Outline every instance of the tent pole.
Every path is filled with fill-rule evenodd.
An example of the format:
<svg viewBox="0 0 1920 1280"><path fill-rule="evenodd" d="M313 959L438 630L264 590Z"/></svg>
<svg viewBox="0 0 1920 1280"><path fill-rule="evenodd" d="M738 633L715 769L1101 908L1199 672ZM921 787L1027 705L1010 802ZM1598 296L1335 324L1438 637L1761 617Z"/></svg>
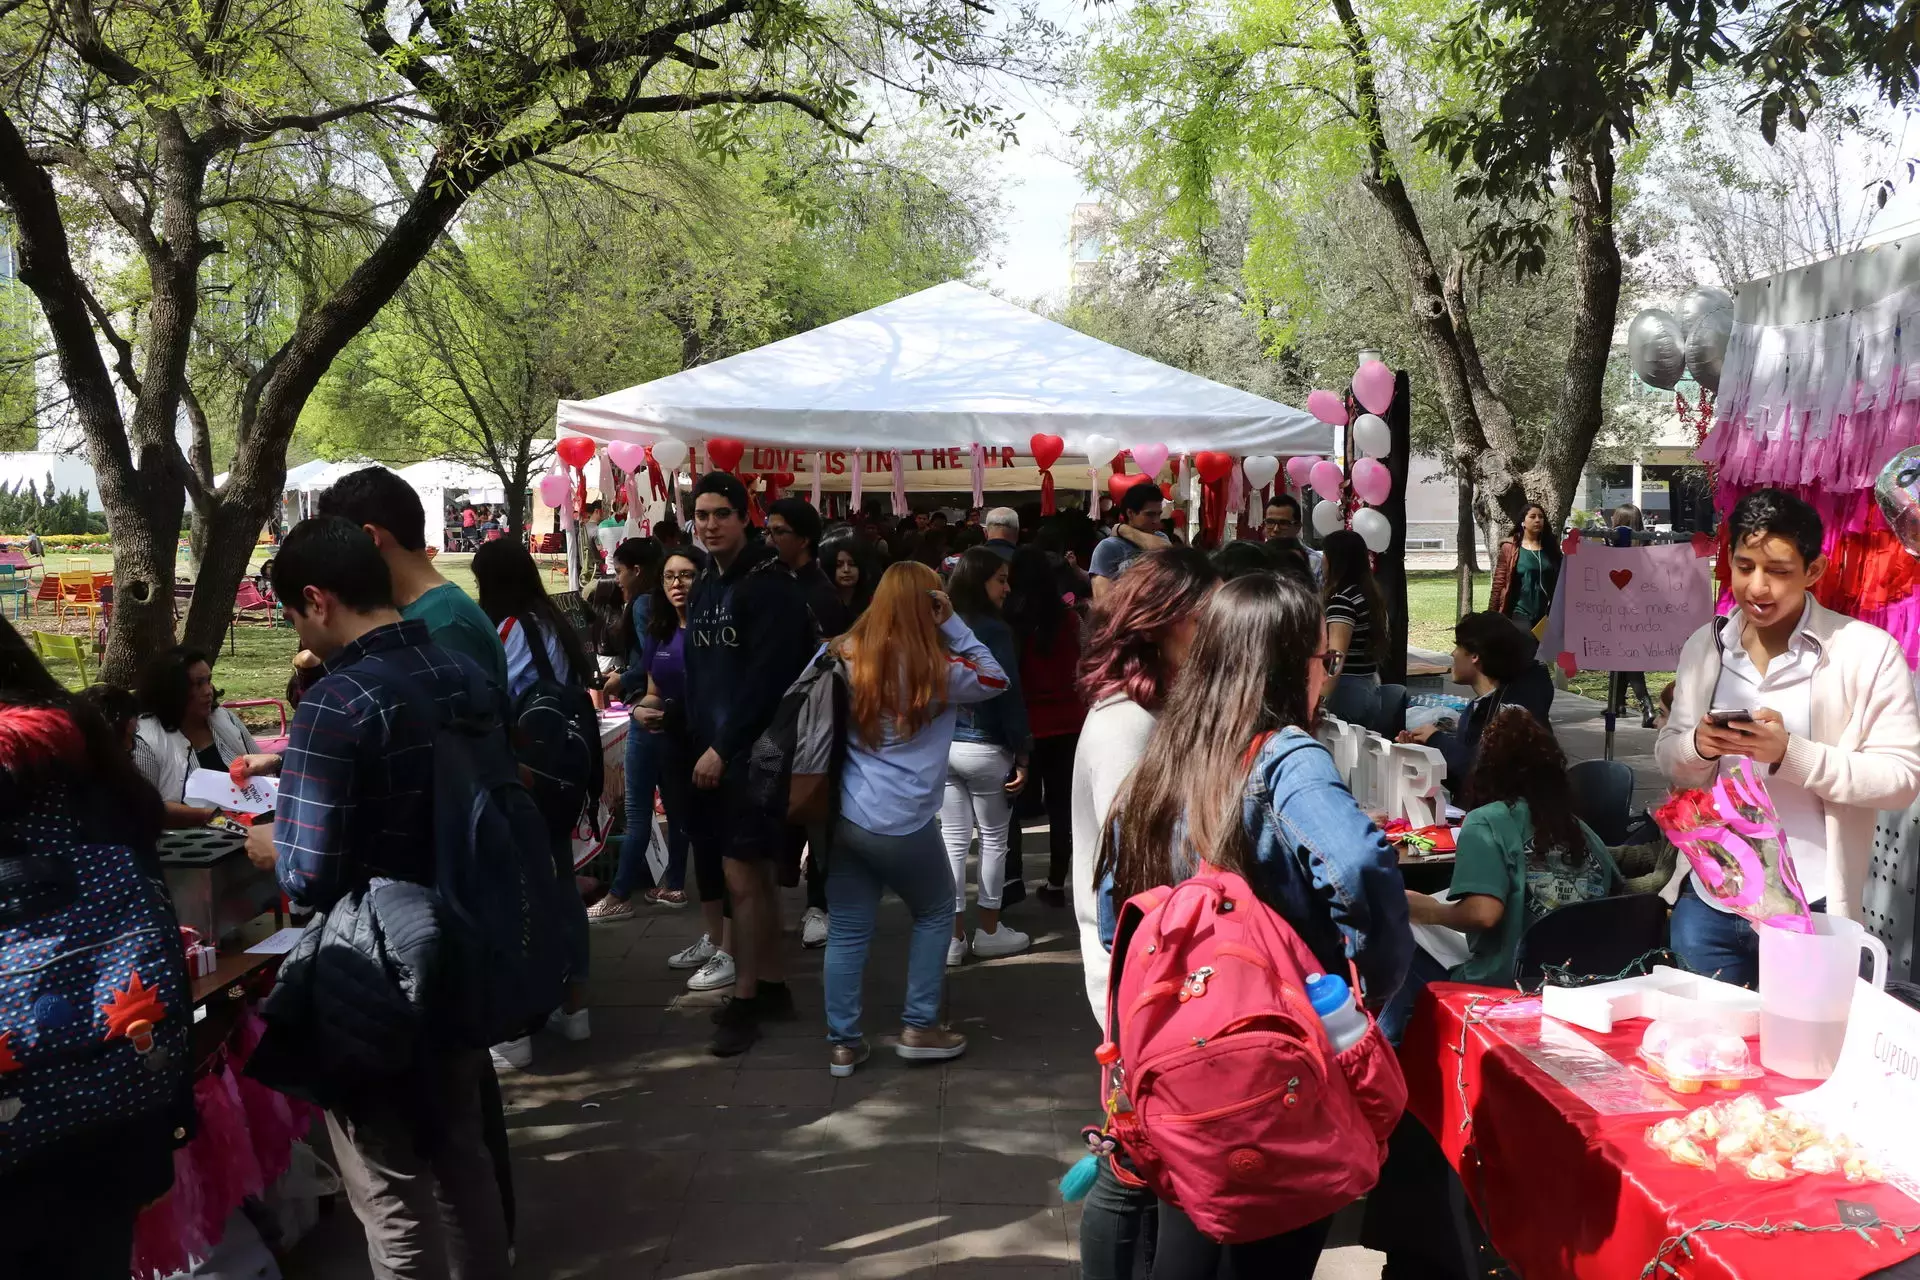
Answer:
<svg viewBox="0 0 1920 1280"><path fill-rule="evenodd" d="M568 567L568 576L569 590L577 594L581 588L578 532L578 521L568 518L563 518L564 536Z"/></svg>

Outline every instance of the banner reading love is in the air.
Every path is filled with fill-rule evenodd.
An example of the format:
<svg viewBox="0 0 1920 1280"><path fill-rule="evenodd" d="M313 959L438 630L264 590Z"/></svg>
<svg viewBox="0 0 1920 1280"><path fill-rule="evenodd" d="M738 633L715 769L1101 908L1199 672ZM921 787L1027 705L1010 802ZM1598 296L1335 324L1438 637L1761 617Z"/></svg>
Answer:
<svg viewBox="0 0 1920 1280"><path fill-rule="evenodd" d="M1578 671L1674 671L1687 638L1714 617L1714 595L1708 562L1688 543L1617 549L1581 540L1563 560L1552 609L1539 654L1543 661L1556 659Z"/></svg>

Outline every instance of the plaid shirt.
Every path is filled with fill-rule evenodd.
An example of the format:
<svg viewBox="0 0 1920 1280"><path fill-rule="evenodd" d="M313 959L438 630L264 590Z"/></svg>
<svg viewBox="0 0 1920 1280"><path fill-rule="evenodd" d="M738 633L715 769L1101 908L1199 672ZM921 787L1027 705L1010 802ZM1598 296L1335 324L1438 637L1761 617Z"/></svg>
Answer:
<svg viewBox="0 0 1920 1280"><path fill-rule="evenodd" d="M434 880L432 728L408 713L397 691L365 676L380 669L418 682L450 713L461 713L486 682L475 663L432 644L424 622L402 621L375 628L345 647L325 664L322 676L301 698L284 756L275 822L278 880L287 896L298 905L325 910L349 890L377 876L429 884Z"/></svg>

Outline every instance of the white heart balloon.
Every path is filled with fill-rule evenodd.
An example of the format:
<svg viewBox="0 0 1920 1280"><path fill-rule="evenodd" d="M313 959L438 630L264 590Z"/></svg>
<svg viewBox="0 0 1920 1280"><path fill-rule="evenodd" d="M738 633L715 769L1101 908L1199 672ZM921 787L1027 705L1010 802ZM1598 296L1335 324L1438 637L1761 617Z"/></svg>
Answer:
<svg viewBox="0 0 1920 1280"><path fill-rule="evenodd" d="M686 462L689 455L689 448L684 442L673 438L664 438L652 444L653 459L667 472L675 471Z"/></svg>
<svg viewBox="0 0 1920 1280"><path fill-rule="evenodd" d="M1382 512L1369 507L1355 512L1352 519L1352 529L1362 537L1370 551L1376 554L1385 553L1391 542L1391 524Z"/></svg>
<svg viewBox="0 0 1920 1280"><path fill-rule="evenodd" d="M1256 490L1264 488L1271 484L1279 473L1280 465L1276 457L1259 455L1246 458L1243 463L1243 471L1250 486Z"/></svg>
<svg viewBox="0 0 1920 1280"><path fill-rule="evenodd" d="M1355 422L1353 427L1355 444L1363 455L1375 458L1385 458L1391 449L1391 433L1387 423L1379 416L1372 414L1363 414Z"/></svg>
<svg viewBox="0 0 1920 1280"><path fill-rule="evenodd" d="M1322 500L1315 505L1312 515L1315 530L1323 537L1338 531L1344 527L1341 505L1331 500Z"/></svg>
<svg viewBox="0 0 1920 1280"><path fill-rule="evenodd" d="M1086 437L1082 447L1091 467L1098 468L1109 464L1117 457L1121 447L1118 441L1104 436L1095 434Z"/></svg>

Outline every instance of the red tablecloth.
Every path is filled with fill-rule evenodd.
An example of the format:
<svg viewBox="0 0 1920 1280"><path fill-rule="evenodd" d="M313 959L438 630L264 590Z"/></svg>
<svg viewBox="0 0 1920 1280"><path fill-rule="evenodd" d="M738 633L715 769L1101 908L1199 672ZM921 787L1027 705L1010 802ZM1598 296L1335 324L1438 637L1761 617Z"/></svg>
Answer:
<svg viewBox="0 0 1920 1280"><path fill-rule="evenodd" d="M1643 1136L1658 1115L1601 1116L1483 1025L1467 1025L1467 1004L1490 989L1442 983L1427 989L1400 1051L1409 1089L1409 1109L1436 1137L1479 1211L1494 1246L1528 1280L1632 1280L1648 1268L1666 1240L1706 1221L1839 1225L1838 1199L1871 1205L1884 1222L1908 1229L1920 1223L1920 1205L1889 1185L1851 1185L1838 1175L1803 1177L1778 1185L1755 1182L1732 1170L1710 1172L1679 1166L1646 1145ZM1920 1233L1909 1231L1903 1244L1890 1229L1874 1229L1871 1244L1852 1231L1786 1232L1769 1236L1722 1230L1693 1235L1687 1252L1669 1251L1663 1259L1683 1280L1854 1280L1920 1253ZM1611 1034L1579 1032L1621 1062L1633 1059L1646 1023L1637 1019ZM1810 1085L1770 1074L1751 1083L1770 1106L1779 1095L1805 1092ZM1736 1096L1715 1090L1675 1100L1688 1107Z"/></svg>

